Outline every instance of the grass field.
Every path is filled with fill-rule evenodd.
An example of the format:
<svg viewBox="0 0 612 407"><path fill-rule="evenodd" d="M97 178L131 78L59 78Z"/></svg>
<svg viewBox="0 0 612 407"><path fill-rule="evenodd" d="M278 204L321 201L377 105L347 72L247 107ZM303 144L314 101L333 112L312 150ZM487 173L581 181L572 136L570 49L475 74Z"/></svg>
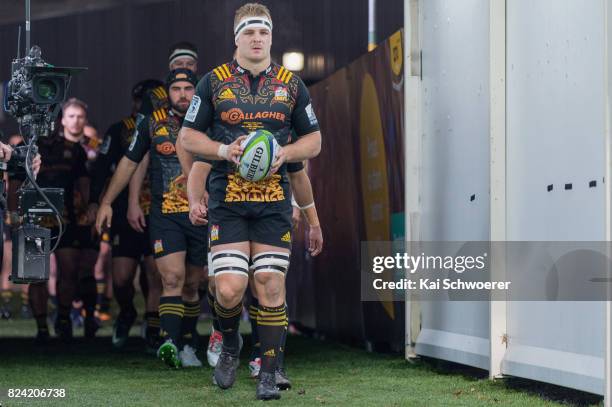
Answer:
<svg viewBox="0 0 612 407"><path fill-rule="evenodd" d="M249 378L246 364L249 348L245 347L237 381L232 389L224 392L211 384L212 369L207 366L199 369L168 370L153 357L144 353L138 327L132 329L130 341L124 352L113 352L110 343L110 323L104 327L95 341L86 344L81 337L68 347L55 342L43 348L36 347L31 339L35 332L33 321L0 321L0 406L231 406L262 405L254 399L254 381ZM527 381L509 380L492 382L486 379L486 372L451 364L425 360L413 364L407 362L399 355L372 354L359 349L292 335L287 342L287 370L294 384L293 389L284 393L280 402L269 402L276 405L307 406L523 406L598 405L602 399L594 396ZM6 399L6 388L64 388L67 394L66 399ZM211 327L206 323L200 323L199 331L206 334ZM206 355L200 352L203 362ZM245 344L250 343L247 334ZM248 322L242 325L247 330Z"/></svg>

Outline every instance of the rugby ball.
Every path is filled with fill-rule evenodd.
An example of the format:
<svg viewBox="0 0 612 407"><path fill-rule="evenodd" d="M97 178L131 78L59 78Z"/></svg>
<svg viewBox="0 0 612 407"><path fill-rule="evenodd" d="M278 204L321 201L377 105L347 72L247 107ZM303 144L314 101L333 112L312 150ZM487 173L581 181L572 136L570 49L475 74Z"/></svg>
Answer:
<svg viewBox="0 0 612 407"><path fill-rule="evenodd" d="M244 150L239 163L239 173L241 177L248 181L256 182L265 179L270 175L270 171L273 162L280 147L273 135L269 131L260 129L249 134L245 140L241 144Z"/></svg>

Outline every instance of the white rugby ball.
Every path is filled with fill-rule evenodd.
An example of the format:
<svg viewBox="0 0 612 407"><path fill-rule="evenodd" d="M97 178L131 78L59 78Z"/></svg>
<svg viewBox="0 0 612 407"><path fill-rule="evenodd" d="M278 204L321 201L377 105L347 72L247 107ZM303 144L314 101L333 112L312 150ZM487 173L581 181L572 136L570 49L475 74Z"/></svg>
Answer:
<svg viewBox="0 0 612 407"><path fill-rule="evenodd" d="M245 140L240 144L244 149L239 164L239 173L241 177L248 181L256 182L267 178L270 174L272 164L280 147L273 135L269 131L260 129L249 134Z"/></svg>

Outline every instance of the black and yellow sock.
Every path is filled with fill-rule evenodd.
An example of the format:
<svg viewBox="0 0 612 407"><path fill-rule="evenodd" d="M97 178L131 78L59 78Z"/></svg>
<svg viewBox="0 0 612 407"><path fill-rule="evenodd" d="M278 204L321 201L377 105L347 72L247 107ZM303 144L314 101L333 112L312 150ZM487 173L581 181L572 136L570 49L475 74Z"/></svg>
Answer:
<svg viewBox="0 0 612 407"><path fill-rule="evenodd" d="M163 339L172 339L175 344L178 344L180 339L182 319L184 314L184 308L182 298L181 296L162 296L160 299L159 311L160 321L160 334Z"/></svg>
<svg viewBox="0 0 612 407"><path fill-rule="evenodd" d="M239 334L238 330L239 326L240 318L242 311L242 303L237 304L236 306L230 309L225 308L215 301L215 306L218 317L220 330L223 335L223 349L233 353L238 353L239 349Z"/></svg>
<svg viewBox="0 0 612 407"><path fill-rule="evenodd" d="M198 301L191 302L187 301L184 301L184 314L182 322L182 336L184 344L188 344L193 347L197 347L197 340L198 336L197 329L197 324L200 313L200 302Z"/></svg>
<svg viewBox="0 0 612 407"><path fill-rule="evenodd" d="M11 301L13 296L13 292L9 290L5 290L0 293L0 294L3 304L9 304Z"/></svg>
<svg viewBox="0 0 612 407"><path fill-rule="evenodd" d="M29 305L29 297L28 292L21 292L21 304L27 306Z"/></svg>
<svg viewBox="0 0 612 407"><path fill-rule="evenodd" d="M102 279L96 279L96 291L97 295L96 308L97 311L103 310L105 298L106 286L106 279L104 278Z"/></svg>
<svg viewBox="0 0 612 407"><path fill-rule="evenodd" d="M80 279L79 284L79 295L83 302L83 307L86 312L86 316L93 317L96 304L97 297L96 290L96 281L94 277L90 275L91 276L86 276Z"/></svg>
<svg viewBox="0 0 612 407"><path fill-rule="evenodd" d="M214 330L219 331L220 331L218 316L215 307L215 299L214 294L209 291L208 289L207 294L207 301L210 308L213 321L212 320Z"/></svg>
<svg viewBox="0 0 612 407"><path fill-rule="evenodd" d="M159 335L160 329L160 320L158 312L145 312L146 328L146 337L154 337Z"/></svg>
<svg viewBox="0 0 612 407"><path fill-rule="evenodd" d="M288 317L287 315L286 321L286 325L281 338L281 342L279 350L279 353L277 361L277 367L281 367L280 368L284 367L284 361L286 342L287 337L288 333Z"/></svg>
<svg viewBox="0 0 612 407"><path fill-rule="evenodd" d="M257 322L259 307L259 303L257 298L251 296L251 302L249 306L249 320L251 327L251 340L252 346L251 361L260 356L260 346L261 344L259 338L257 326Z"/></svg>
<svg viewBox="0 0 612 407"><path fill-rule="evenodd" d="M259 308L257 321L258 327L258 331L261 343L261 356L262 360L261 371L268 373L273 373L277 366L277 358L280 352L282 337L284 331L287 325L287 321L286 308L285 304L277 307L266 307L260 304Z"/></svg>

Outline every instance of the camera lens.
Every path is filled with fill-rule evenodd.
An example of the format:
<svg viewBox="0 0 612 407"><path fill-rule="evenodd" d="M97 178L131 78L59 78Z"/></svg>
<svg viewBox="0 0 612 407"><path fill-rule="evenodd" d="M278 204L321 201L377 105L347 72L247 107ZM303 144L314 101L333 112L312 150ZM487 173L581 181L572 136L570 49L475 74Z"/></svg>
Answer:
<svg viewBox="0 0 612 407"><path fill-rule="evenodd" d="M57 83L51 79L43 79L38 81L36 85L36 92L39 98L43 100L52 102L56 99L58 94L59 88Z"/></svg>

